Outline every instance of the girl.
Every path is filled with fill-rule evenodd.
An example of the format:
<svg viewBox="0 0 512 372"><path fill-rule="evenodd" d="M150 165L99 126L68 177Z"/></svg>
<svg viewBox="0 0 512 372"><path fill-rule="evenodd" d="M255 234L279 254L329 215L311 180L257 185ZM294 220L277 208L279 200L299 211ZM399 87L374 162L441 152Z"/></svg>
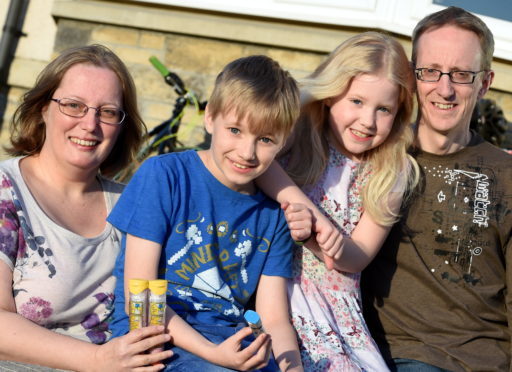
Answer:
<svg viewBox="0 0 512 372"><path fill-rule="evenodd" d="M413 75L402 45L390 37L376 32L367 32L351 38L337 47L317 69L302 82L302 112L292 139L282 158L287 173L309 198L296 187L278 165L274 164L259 183L268 185L263 188L279 201L302 203L311 208L316 218L316 240L312 239L294 252L294 277L288 287L292 317L299 339L305 371L386 371L387 367L371 337L362 316L359 284L360 272L374 257L397 218L402 196L416 184L418 172L416 162L405 152L414 139L409 122L413 105ZM298 222L287 219L294 238L300 237ZM332 227L322 214L326 215L336 228Z"/></svg>

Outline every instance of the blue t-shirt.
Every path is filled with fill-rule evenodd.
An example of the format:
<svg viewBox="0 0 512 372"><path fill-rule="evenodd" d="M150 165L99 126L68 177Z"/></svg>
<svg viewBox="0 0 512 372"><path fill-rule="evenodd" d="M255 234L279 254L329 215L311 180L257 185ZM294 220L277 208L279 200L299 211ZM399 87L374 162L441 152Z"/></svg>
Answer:
<svg viewBox="0 0 512 372"><path fill-rule="evenodd" d="M191 324L209 324L232 325L243 321L243 310L249 299L255 291L261 274L291 278L291 263L293 244L284 216L279 205L261 192L251 195L238 193L223 185L208 171L195 151L188 151L153 157L144 162L126 187L108 220L121 231L163 245L158 277L168 280L167 303L184 319ZM128 319L124 309L125 302L123 288L125 242L117 259L114 274L117 278L114 320L111 324L114 336L119 336L128 332Z"/></svg>

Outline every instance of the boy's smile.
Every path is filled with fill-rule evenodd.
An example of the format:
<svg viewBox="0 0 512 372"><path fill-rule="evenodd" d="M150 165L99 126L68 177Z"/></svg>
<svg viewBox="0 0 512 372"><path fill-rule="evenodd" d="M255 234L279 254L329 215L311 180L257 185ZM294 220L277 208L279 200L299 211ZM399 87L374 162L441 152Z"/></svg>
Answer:
<svg viewBox="0 0 512 372"><path fill-rule="evenodd" d="M254 180L266 170L282 147L284 140L284 134L258 133L253 133L246 117L240 118L233 110L226 114L220 114L212 118L207 107L205 115L205 128L212 136L211 146L209 150L198 152L201 159L210 172L224 185L235 191L252 195L256 190Z"/></svg>

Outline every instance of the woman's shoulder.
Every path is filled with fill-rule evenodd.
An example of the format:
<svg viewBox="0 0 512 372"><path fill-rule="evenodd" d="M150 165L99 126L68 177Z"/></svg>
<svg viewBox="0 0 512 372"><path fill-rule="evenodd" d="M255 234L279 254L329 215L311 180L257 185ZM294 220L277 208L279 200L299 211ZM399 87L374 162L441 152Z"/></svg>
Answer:
<svg viewBox="0 0 512 372"><path fill-rule="evenodd" d="M20 173L19 168L19 162L21 158L22 157L13 157L15 158L10 158L0 161L0 172L4 174L9 175L13 177Z"/></svg>
<svg viewBox="0 0 512 372"><path fill-rule="evenodd" d="M16 189L23 188L24 181L19 167L20 156L15 158L11 158L1 161L0 162L0 188L3 190L10 189L17 185Z"/></svg>
<svg viewBox="0 0 512 372"><path fill-rule="evenodd" d="M105 177L101 175L99 177L104 191L109 193L116 194L121 194L125 187L125 184Z"/></svg>

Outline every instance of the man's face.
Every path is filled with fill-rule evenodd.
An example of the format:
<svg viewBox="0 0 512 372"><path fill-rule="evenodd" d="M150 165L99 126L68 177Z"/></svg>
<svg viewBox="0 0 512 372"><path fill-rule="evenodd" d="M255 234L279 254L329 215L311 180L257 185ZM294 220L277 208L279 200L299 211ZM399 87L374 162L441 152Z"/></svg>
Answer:
<svg viewBox="0 0 512 372"><path fill-rule="evenodd" d="M417 79L417 94L420 113L419 129L420 143L424 143L428 139L441 136L454 139L461 138L468 135L471 116L476 103L487 91L492 80L492 72L479 72L472 84L459 84L451 82L448 75L442 75L438 82L425 82ZM440 28L428 31L421 35L418 41L416 68L433 68L443 72L458 71L472 71L476 72L481 70L481 50L478 37L472 32L452 25L448 25Z"/></svg>

